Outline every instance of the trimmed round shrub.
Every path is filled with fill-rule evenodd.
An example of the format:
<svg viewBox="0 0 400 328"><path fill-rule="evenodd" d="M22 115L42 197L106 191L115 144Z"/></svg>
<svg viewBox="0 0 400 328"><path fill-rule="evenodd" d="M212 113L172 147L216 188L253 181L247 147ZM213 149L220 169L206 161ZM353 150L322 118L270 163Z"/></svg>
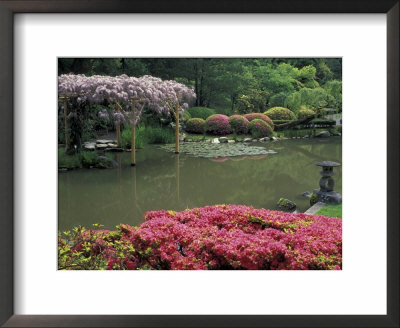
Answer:
<svg viewBox="0 0 400 328"><path fill-rule="evenodd" d="M229 124L229 120L228 116L220 114L216 114L207 118L206 123L206 131L217 135L223 135L228 134L232 132L231 128Z"/></svg>
<svg viewBox="0 0 400 328"><path fill-rule="evenodd" d="M229 118L229 123L232 130L234 132L238 134L246 134L248 131L249 125L249 121L244 117L240 115L234 115L230 117Z"/></svg>
<svg viewBox="0 0 400 328"><path fill-rule="evenodd" d="M255 119L250 122L249 129L251 133L251 135L255 138L259 138L269 136L271 136L273 131L271 126L263 120L259 119Z"/></svg>
<svg viewBox="0 0 400 328"><path fill-rule="evenodd" d="M187 111L191 116L193 118L201 118L205 120L210 116L216 114L215 110L210 108L204 107L194 107L187 109Z"/></svg>
<svg viewBox="0 0 400 328"><path fill-rule="evenodd" d="M315 112L313 110L309 109L300 109L298 112L298 119L300 120L305 119L307 118L315 115Z"/></svg>
<svg viewBox="0 0 400 328"><path fill-rule="evenodd" d="M187 132L200 134L204 133L205 129L205 125L206 123L204 119L198 118L192 118L188 120L185 125L185 129Z"/></svg>
<svg viewBox="0 0 400 328"><path fill-rule="evenodd" d="M271 108L263 113L273 120L296 120L296 116L292 111L287 108L283 107L275 107Z"/></svg>
<svg viewBox="0 0 400 328"><path fill-rule="evenodd" d="M189 112L188 111L184 111L182 115L182 121L185 122L192 118Z"/></svg>
<svg viewBox="0 0 400 328"><path fill-rule="evenodd" d="M274 124L270 117L267 116L267 115L260 113L250 113L243 116L250 122L255 119L259 119L263 120L269 124L270 124L272 128Z"/></svg>

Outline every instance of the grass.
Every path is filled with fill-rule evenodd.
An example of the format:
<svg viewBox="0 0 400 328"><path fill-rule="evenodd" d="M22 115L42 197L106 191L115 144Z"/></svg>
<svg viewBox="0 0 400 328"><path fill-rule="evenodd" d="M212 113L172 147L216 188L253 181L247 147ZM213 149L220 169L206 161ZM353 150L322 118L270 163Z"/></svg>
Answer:
<svg viewBox="0 0 400 328"><path fill-rule="evenodd" d="M337 217L342 218L342 204L338 205L327 205L320 209L316 214L331 217Z"/></svg>
<svg viewBox="0 0 400 328"><path fill-rule="evenodd" d="M135 145L138 150L144 148L145 144L161 144L174 143L175 139L175 134L173 129L169 128L153 127L149 126L145 127L141 126L135 129ZM122 130L121 146L126 149L131 148L131 130L130 126Z"/></svg>

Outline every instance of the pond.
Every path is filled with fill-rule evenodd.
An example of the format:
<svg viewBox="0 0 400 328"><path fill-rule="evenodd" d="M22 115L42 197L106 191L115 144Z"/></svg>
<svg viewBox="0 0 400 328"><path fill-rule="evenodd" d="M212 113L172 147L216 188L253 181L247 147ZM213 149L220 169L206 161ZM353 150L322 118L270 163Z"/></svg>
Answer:
<svg viewBox="0 0 400 328"><path fill-rule="evenodd" d="M244 156L204 158L182 153L177 155L158 145L147 145L145 149L137 150L137 167L130 167L130 153L115 153L115 159L121 166L117 169L80 169L58 174L58 191L59 230L64 231L78 225L89 227L94 223L101 223L108 229L113 229L119 223L137 225L143 222L143 216L146 211L163 209L178 211L191 208L217 204L238 204L251 205L256 208L276 209L276 203L282 196L295 202L299 211L304 212L309 206L309 200L300 194L318 188L320 168L314 164L320 161L329 160L342 163L342 145L340 136L321 139L294 139L263 143L252 143L247 147L262 147L266 151L257 151L258 155ZM341 166L335 169L335 191L342 193Z"/></svg>

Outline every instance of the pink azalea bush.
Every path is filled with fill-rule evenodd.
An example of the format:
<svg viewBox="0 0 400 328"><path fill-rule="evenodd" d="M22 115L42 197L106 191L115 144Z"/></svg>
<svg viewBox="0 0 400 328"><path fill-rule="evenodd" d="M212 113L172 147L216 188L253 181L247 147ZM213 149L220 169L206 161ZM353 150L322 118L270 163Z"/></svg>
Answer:
<svg viewBox="0 0 400 328"><path fill-rule="evenodd" d="M85 230L81 227L59 235L59 269L163 269L186 270L227 269L304 270L341 270L342 262L342 219L299 213L287 213L262 209L241 205L216 205L185 210L181 212L167 211L163 210L147 212L145 216L145 222L138 227L123 225L117 226L117 231L97 230Z"/></svg>
<svg viewBox="0 0 400 328"><path fill-rule="evenodd" d="M211 133L213 134L220 135L224 135L228 134L232 132L231 128L229 124L229 120L228 116L221 114L210 115L206 120L206 130Z"/></svg>
<svg viewBox="0 0 400 328"><path fill-rule="evenodd" d="M258 138L270 136L272 135L273 131L271 126L263 120L259 119L255 119L250 122L249 129L253 137Z"/></svg>
<svg viewBox="0 0 400 328"><path fill-rule="evenodd" d="M188 132L199 134L200 134L204 133L205 129L206 122L204 119L200 118L191 118L193 119L189 119L185 124L185 130Z"/></svg>
<svg viewBox="0 0 400 328"><path fill-rule="evenodd" d="M233 115L229 117L229 123L232 130L233 131L238 134L246 134L248 131L249 126L249 122L244 116L238 115Z"/></svg>
<svg viewBox="0 0 400 328"><path fill-rule="evenodd" d="M267 115L260 113L248 113L250 114L245 114L244 117L250 122L254 120L255 119L260 119L264 121L270 125L272 127L274 126L273 121Z"/></svg>

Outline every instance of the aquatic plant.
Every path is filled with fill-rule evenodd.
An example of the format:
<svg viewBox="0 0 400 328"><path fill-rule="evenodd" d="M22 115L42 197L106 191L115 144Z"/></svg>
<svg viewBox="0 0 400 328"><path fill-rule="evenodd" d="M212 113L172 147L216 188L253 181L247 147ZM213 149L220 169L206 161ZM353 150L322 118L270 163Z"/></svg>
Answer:
<svg viewBox="0 0 400 328"><path fill-rule="evenodd" d="M275 107L271 108L263 113L266 115L271 119L274 120L296 120L296 116L290 109L283 107Z"/></svg>
<svg viewBox="0 0 400 328"><path fill-rule="evenodd" d="M342 219L301 213L287 213L262 209L241 205L216 205L184 210L180 212L162 210L147 212L145 216L145 222L138 227L120 224L115 231L101 230L101 225L96 225L96 229L86 230L81 227L58 234L58 269L114 269L118 270L151 269L195 270L218 269L311 270L341 270L342 262Z"/></svg>
<svg viewBox="0 0 400 328"><path fill-rule="evenodd" d="M193 119L189 119L185 124L185 130L188 132L193 133L202 134L205 132L205 128L206 122L204 119L200 118L191 118Z"/></svg>
<svg viewBox="0 0 400 328"><path fill-rule="evenodd" d="M249 125L249 121L244 116L238 115L233 115L229 117L229 123L231 128L234 133L239 134L246 134L248 131Z"/></svg>
<svg viewBox="0 0 400 328"><path fill-rule="evenodd" d="M254 138L258 138L270 136L272 135L273 131L270 125L263 120L259 119L255 119L250 122L249 129L251 133Z"/></svg>
<svg viewBox="0 0 400 328"><path fill-rule="evenodd" d="M232 132L229 122L229 120L228 116L221 114L216 114L207 118L206 123L206 131L217 135L224 135L228 134Z"/></svg>
<svg viewBox="0 0 400 328"><path fill-rule="evenodd" d="M245 114L244 117L250 122L255 119L259 119L263 120L267 123L272 127L274 126L274 124L272 120L267 115L260 113L248 113L250 114Z"/></svg>

